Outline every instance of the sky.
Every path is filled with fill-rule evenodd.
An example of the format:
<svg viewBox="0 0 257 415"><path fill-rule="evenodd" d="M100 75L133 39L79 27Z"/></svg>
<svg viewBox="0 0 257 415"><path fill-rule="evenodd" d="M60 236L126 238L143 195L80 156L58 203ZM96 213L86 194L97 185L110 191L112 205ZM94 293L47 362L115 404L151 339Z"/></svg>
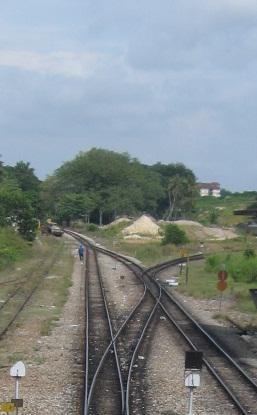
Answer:
<svg viewBox="0 0 257 415"><path fill-rule="evenodd" d="M12 165L21 160L28 161L42 180L64 162L73 158L80 151L87 151L94 147L127 153L147 164L181 162L193 170L199 181L219 181L222 187L232 191L257 190L257 0L126 0L0 0L0 152L4 163Z"/></svg>

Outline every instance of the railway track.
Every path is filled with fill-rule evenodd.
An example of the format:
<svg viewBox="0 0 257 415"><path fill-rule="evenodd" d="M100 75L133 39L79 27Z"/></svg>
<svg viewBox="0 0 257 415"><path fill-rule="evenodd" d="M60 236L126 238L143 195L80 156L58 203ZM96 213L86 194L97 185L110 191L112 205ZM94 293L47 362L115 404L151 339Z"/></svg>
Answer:
<svg viewBox="0 0 257 415"><path fill-rule="evenodd" d="M121 382L120 365L118 358L115 342L113 341L114 335L106 296L104 290L101 272L99 266L97 254L94 250L87 250L87 269L91 271L87 272L88 281L87 286L88 320L87 354L86 381L87 389L84 414L99 414L104 413L120 414L124 404L124 393L123 386ZM108 351L107 357L101 366L101 370L96 377L95 374L102 357L110 342L112 345Z"/></svg>
<svg viewBox="0 0 257 415"><path fill-rule="evenodd" d="M140 335L134 336L133 347L133 351L125 357L129 363L129 370L126 369L125 384L123 372L123 385L126 384L126 389L124 393L125 398L125 403L120 414L138 413L135 404L137 394L133 390L133 382L130 381L133 377L133 368L139 366L136 363L139 351L151 322L158 309L167 318L183 337L192 350L201 350L204 354L204 362L209 371L215 378L219 385L224 389L231 400L241 414L249 414L256 415L257 411L256 407L257 387L255 380L241 368L237 362L232 359L228 353L192 318L188 312L155 278L160 271L168 267L176 265L187 260L181 258L163 263L146 270L126 257L100 247L95 247L96 251L111 256L122 263L135 272L137 269L137 276L142 279L146 291L154 300L152 308L148 310L148 314L144 316L144 324L140 326ZM106 349L109 352L114 344L119 344L123 336L122 344L126 338L126 328L129 333L129 321L133 327L133 321L132 316L136 315L134 311L130 317L126 320L116 332ZM191 260L198 260L203 258L202 255L197 255L190 258ZM122 348L118 347L119 353L122 353ZM134 334L132 328L131 333L132 338ZM138 312L140 316L140 310L138 307Z"/></svg>
<svg viewBox="0 0 257 415"><path fill-rule="evenodd" d="M101 388L101 397L96 396L94 391L102 376L103 368L114 345L122 357L119 360L117 352L117 365L120 369L120 389L122 397L118 414L129 414L130 408L131 383L133 368L136 360L138 349L143 339L146 330L153 316L158 305L158 300L154 299L144 281L143 276L144 271L141 267L135 266L134 262L122 257L120 257L114 253L108 253L100 248L96 249L105 255L111 255L114 259L122 262L140 281L144 289L141 296L131 309L129 315L124 317L107 347L102 353L102 357L94 369L95 371L92 380L87 374L90 364L89 360L91 355L90 348L86 345L86 349L88 349L86 361L85 400L84 414L90 413L91 407L94 407L94 414L100 413L96 406L99 406L101 401L105 404L103 408L105 414L114 414L114 411L109 411L109 403L106 408L106 397L103 393L104 388ZM87 311L87 325L90 329L90 310ZM87 303L90 304L90 288L87 288L88 295L86 295ZM91 251L95 251L95 248L84 239ZM83 238L70 232L82 243ZM87 285L90 286L90 276ZM108 373L104 377L108 379ZM113 389L117 391L117 385ZM87 273L89 273L87 265ZM103 285L103 293L105 289ZM107 304L107 297L105 301Z"/></svg>
<svg viewBox="0 0 257 415"><path fill-rule="evenodd" d="M25 278L20 281L10 293L8 293L7 298L1 303L0 308L0 317L1 313L5 313L5 317L2 322L0 318L0 340L4 337L10 328L17 319L22 311L30 300L35 292L39 287L42 281L49 273L56 261L58 256L58 251L51 259L49 262L42 260L40 263L40 265L33 269L32 274L30 270L30 272L26 273Z"/></svg>
<svg viewBox="0 0 257 415"><path fill-rule="evenodd" d="M205 329L193 318L185 308L166 288L162 286L162 300L160 306L168 319L181 334L188 344L194 350L199 350L203 352L205 365L219 383L224 389L240 412L245 415L250 414L257 415L257 384L256 379L249 375ZM154 278L162 270L166 268L166 266L170 266L167 262L158 266L154 267ZM158 286L161 286L159 282L155 281Z"/></svg>

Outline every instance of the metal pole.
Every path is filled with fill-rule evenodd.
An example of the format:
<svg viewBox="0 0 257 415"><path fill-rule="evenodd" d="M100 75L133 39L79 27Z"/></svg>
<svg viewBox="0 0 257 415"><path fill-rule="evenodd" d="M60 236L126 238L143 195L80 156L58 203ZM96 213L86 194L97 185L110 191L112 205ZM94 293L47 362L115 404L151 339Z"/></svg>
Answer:
<svg viewBox="0 0 257 415"><path fill-rule="evenodd" d="M19 378L18 375L15 379L15 399L19 399ZM18 415L18 408L16 405L16 415Z"/></svg>
<svg viewBox="0 0 257 415"><path fill-rule="evenodd" d="M221 311L222 297L222 293L221 291L220 297L219 308L219 313Z"/></svg>
<svg viewBox="0 0 257 415"><path fill-rule="evenodd" d="M195 388L191 387L190 386L190 390L189 405L189 411L188 415L193 415L193 409L192 411L193 405L193 389Z"/></svg>
<svg viewBox="0 0 257 415"><path fill-rule="evenodd" d="M188 281L189 271L189 257L187 257L186 268L186 285L188 285Z"/></svg>

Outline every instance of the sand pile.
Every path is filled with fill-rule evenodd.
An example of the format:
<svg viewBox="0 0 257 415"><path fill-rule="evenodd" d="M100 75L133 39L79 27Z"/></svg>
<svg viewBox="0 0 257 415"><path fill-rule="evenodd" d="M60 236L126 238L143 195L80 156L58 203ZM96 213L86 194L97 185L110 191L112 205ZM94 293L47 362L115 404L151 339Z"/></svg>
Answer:
<svg viewBox="0 0 257 415"><path fill-rule="evenodd" d="M121 217L114 220L114 221L108 224L103 226L103 228L107 228L111 226L116 225L120 223L131 222L131 221L132 220L127 217Z"/></svg>
<svg viewBox="0 0 257 415"><path fill-rule="evenodd" d="M152 218L146 215L142 215L139 219L137 219L134 223L122 230L123 235L127 236L131 236L133 235L136 239L139 235L155 237L159 236L159 231L160 227L156 224Z"/></svg>

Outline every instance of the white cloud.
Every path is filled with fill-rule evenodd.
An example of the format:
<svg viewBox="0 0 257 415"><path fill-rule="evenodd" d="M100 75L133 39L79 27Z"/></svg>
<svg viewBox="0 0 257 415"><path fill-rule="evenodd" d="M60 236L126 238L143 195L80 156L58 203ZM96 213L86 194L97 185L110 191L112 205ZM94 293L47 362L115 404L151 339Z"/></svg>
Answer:
<svg viewBox="0 0 257 415"><path fill-rule="evenodd" d="M61 75L67 77L73 77L86 78L94 73L104 60L104 56L96 53L77 53L60 51L49 53L41 53L24 51L2 50L0 53L0 67L10 67L22 70L34 72L42 74L57 75Z"/></svg>

